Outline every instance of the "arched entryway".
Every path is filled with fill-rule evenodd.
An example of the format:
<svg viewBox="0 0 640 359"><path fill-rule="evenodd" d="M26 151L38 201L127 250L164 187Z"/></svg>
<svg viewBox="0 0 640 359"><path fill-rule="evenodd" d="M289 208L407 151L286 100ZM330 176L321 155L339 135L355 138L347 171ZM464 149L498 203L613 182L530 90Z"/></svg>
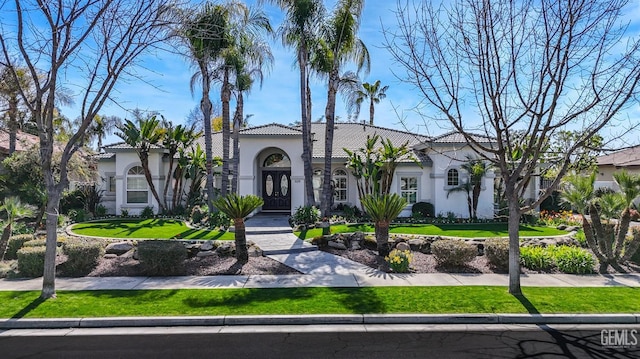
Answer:
<svg viewBox="0 0 640 359"><path fill-rule="evenodd" d="M264 202L262 209L264 211L290 212L291 208L291 162L288 156L282 151L270 151L262 162L261 171L261 179L262 195Z"/></svg>

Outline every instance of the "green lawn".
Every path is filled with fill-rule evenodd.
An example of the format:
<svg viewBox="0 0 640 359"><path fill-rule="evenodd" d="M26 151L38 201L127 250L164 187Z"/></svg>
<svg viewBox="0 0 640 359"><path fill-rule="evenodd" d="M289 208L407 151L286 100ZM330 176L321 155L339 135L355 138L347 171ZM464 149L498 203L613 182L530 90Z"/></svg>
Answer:
<svg viewBox="0 0 640 359"><path fill-rule="evenodd" d="M583 288L555 288L527 287L523 288L524 297L517 298L509 294L506 287L478 286L461 287L381 287L359 288L297 288L251 289L169 290L73 291L58 291L56 299L41 301L37 291L0 291L0 318L50 318L73 317L210 315L309 314L415 313L435 314L443 313L636 313L640 307L639 289L624 287Z"/></svg>
<svg viewBox="0 0 640 359"><path fill-rule="evenodd" d="M234 239L234 233L206 230L189 229L183 221L168 219L117 219L115 220L105 220L81 223L77 224L72 227L72 232L79 235L104 237L111 238L147 238L168 239L172 238L187 239L195 239L208 240L212 239L225 240L230 240Z"/></svg>
<svg viewBox="0 0 640 359"><path fill-rule="evenodd" d="M508 237L507 223L484 223L482 224L392 224L389 233L406 234L433 235L467 238L488 237ZM567 234L567 232L555 228L540 226L520 225L519 231L521 237L551 236ZM374 226L366 224L350 224L346 225L331 225L331 233L347 233L359 231L366 232L374 232ZM301 239L312 238L322 235L322 230L319 228L296 233Z"/></svg>

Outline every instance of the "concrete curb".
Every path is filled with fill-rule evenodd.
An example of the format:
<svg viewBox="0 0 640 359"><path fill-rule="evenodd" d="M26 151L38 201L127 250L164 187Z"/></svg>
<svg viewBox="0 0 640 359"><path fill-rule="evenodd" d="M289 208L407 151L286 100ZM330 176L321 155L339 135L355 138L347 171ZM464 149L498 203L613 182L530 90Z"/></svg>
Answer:
<svg viewBox="0 0 640 359"><path fill-rule="evenodd" d="M156 317L119 317L95 318L15 319L0 319L0 329L46 329L79 328L147 327L234 326L257 325L317 325L368 324L391 325L408 324L413 325L426 324L430 325L439 324L559 324L640 324L640 314L444 314L440 315L424 314L355 314L351 315L305 315L301 316L289 315L235 316Z"/></svg>

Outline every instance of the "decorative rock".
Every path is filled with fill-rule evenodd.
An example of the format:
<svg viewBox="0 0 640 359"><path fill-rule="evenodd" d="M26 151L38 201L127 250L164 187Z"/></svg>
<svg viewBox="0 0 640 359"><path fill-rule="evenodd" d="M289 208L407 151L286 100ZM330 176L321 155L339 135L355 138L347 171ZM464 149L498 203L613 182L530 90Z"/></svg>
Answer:
<svg viewBox="0 0 640 359"><path fill-rule="evenodd" d="M414 251L420 252L425 254L429 254L431 253L430 244L427 240L421 239L412 239L407 242L409 245L411 250Z"/></svg>
<svg viewBox="0 0 640 359"><path fill-rule="evenodd" d="M120 256L122 258L134 258L134 256L136 253L136 249L134 248L125 253Z"/></svg>
<svg viewBox="0 0 640 359"><path fill-rule="evenodd" d="M567 226L563 224L561 224L556 227L559 230L566 230Z"/></svg>
<svg viewBox="0 0 640 359"><path fill-rule="evenodd" d="M255 246L250 246L248 249L249 258L250 257L261 257L263 256L263 252L259 247Z"/></svg>
<svg viewBox="0 0 640 359"><path fill-rule="evenodd" d="M196 254L196 257L203 258L201 257L206 257L215 255L215 252L213 251L201 251Z"/></svg>
<svg viewBox="0 0 640 359"><path fill-rule="evenodd" d="M566 231L571 232L576 232L582 228L579 226L569 226L565 228Z"/></svg>
<svg viewBox="0 0 640 359"><path fill-rule="evenodd" d="M362 249L361 245L357 242L356 241L352 241L351 244L350 249L353 250L358 250Z"/></svg>
<svg viewBox="0 0 640 359"><path fill-rule="evenodd" d="M116 243L112 243L108 245L107 246L105 250L105 254L110 254L121 255L129 251L134 248L133 244L129 242L120 242Z"/></svg>
<svg viewBox="0 0 640 359"><path fill-rule="evenodd" d="M231 242L227 242L229 243L224 243L217 247L216 250L217 253L222 256L230 256L234 254L235 250L235 244Z"/></svg>
<svg viewBox="0 0 640 359"><path fill-rule="evenodd" d="M404 251L409 250L410 252L411 248L410 245L408 243L404 242L400 242L398 243L397 243L395 248L400 251Z"/></svg>
<svg viewBox="0 0 640 359"><path fill-rule="evenodd" d="M111 253L107 254L105 254L104 257L106 259L113 259L118 257L118 255Z"/></svg>
<svg viewBox="0 0 640 359"><path fill-rule="evenodd" d="M203 251L210 251L214 249L215 247L213 241L209 240L208 240L200 246L200 250Z"/></svg>
<svg viewBox="0 0 640 359"><path fill-rule="evenodd" d="M329 247L341 250L346 250L347 248L344 243L339 242L335 241L328 241L328 245Z"/></svg>
<svg viewBox="0 0 640 359"><path fill-rule="evenodd" d="M362 232L356 232L352 234L350 240L352 242L358 242L358 244L361 244L364 240L364 233Z"/></svg>

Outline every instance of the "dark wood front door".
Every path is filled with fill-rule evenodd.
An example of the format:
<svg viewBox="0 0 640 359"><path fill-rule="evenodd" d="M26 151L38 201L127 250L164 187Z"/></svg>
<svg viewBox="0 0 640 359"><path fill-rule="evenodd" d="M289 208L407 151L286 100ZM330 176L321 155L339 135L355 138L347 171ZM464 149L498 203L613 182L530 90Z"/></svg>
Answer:
<svg viewBox="0 0 640 359"><path fill-rule="evenodd" d="M264 201L263 210L277 210L290 211L291 207L291 196L290 191L291 187L290 170L269 170L262 173L262 193Z"/></svg>

